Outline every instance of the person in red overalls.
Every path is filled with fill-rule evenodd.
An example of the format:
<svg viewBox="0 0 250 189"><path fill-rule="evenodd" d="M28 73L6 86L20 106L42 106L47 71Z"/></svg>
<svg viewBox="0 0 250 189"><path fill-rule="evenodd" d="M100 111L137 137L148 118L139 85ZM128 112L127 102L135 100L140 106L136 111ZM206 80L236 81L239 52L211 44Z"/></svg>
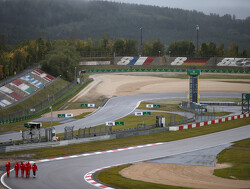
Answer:
<svg viewBox="0 0 250 189"><path fill-rule="evenodd" d="M37 176L36 175L36 172L38 169L36 164L34 163L32 166L33 173L33 177Z"/></svg>
<svg viewBox="0 0 250 189"><path fill-rule="evenodd" d="M18 161L15 165L14 170L15 168L15 172L17 178L18 177L18 173L20 168Z"/></svg>
<svg viewBox="0 0 250 189"><path fill-rule="evenodd" d="M22 161L20 165L21 173L22 178L24 176L25 166L23 162Z"/></svg>
<svg viewBox="0 0 250 189"><path fill-rule="evenodd" d="M7 177L9 177L10 173L10 171L11 165L9 161L5 166L6 167Z"/></svg>
<svg viewBox="0 0 250 189"><path fill-rule="evenodd" d="M26 178L30 177L30 172L31 166L29 162L28 161L25 165L26 174Z"/></svg>

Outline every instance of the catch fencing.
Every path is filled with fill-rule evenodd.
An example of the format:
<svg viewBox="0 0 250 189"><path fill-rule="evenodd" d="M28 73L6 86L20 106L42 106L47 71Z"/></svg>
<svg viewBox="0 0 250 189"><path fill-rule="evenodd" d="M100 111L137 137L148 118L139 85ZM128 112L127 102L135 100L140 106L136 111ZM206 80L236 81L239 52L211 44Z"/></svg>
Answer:
<svg viewBox="0 0 250 189"><path fill-rule="evenodd" d="M216 114L213 109L213 112L207 112L207 105L203 104L199 104L186 102L183 101L180 105L179 107L183 109L194 113L195 115L195 120L196 122L207 121L215 119L215 116ZM183 124L182 122L181 124Z"/></svg>
<svg viewBox="0 0 250 189"><path fill-rule="evenodd" d="M156 124L151 125L139 124L137 126L133 128L121 129L115 129L116 126L101 126L85 128L81 128L74 132L74 126L70 127L65 127L64 132L64 137L60 138L63 140L68 140L82 138L94 137L99 136L110 135L120 133L132 132L137 131L148 130L153 129L157 127Z"/></svg>

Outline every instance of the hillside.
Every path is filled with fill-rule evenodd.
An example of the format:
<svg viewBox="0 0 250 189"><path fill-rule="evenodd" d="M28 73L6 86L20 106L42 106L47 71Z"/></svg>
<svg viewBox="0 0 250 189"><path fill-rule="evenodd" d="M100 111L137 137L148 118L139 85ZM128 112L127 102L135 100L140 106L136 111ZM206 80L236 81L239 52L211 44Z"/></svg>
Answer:
<svg viewBox="0 0 250 189"><path fill-rule="evenodd" d="M200 28L199 35L200 43L207 42L224 43L226 47L232 42L236 43L242 48L249 48L250 40L250 18L243 20L235 20L229 14L222 17L215 15L206 15L200 12L169 8L162 8L154 6L136 5L103 1L55 0L0 0L0 34L5 37L6 42L12 44L29 39L36 39L40 37L45 37L51 40L72 38L86 39L90 38L97 39L108 33L111 38L128 38L140 40L140 27L143 27L143 41L149 41L155 39L159 39L167 45L171 41L177 41L187 39L196 42L196 33L195 26L198 24Z"/></svg>

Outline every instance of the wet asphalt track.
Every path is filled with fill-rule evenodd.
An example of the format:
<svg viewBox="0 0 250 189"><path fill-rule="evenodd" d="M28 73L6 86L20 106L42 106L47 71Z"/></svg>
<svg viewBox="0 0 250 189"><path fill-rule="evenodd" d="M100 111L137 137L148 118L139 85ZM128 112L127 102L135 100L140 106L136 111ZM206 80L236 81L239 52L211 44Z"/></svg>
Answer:
<svg viewBox="0 0 250 189"><path fill-rule="evenodd" d="M206 135L175 141L167 142L154 146L135 149L131 150L127 150L88 156L62 160L50 161L51 162L38 163L38 170L37 178L31 178L27 179L23 178L15 178L13 172L11 172L11 177L9 178L4 177L3 180L10 188L17 189L33 189L31 188L42 189L46 188L55 189L67 189L71 188L78 189L93 189L97 187L91 185L84 181L84 175L89 172L95 169L111 165L129 163L148 160L158 158L174 155L200 150L230 143L232 142L250 137L250 125L229 130Z"/></svg>
<svg viewBox="0 0 250 189"><path fill-rule="evenodd" d="M143 94L129 95L114 97L109 100L105 105L89 116L85 118L75 121L63 124L55 127L56 133L60 133L64 132L64 127L69 126L74 126L74 130L78 130L80 128L84 128L99 125L109 121L113 121L126 116L131 113L136 109L138 102L146 100L155 99L183 98L187 98L188 93L153 93L151 94ZM200 93L200 97L236 97L241 98L241 93ZM0 142L9 141L10 139L15 140L22 140L20 132L11 133L0 135Z"/></svg>

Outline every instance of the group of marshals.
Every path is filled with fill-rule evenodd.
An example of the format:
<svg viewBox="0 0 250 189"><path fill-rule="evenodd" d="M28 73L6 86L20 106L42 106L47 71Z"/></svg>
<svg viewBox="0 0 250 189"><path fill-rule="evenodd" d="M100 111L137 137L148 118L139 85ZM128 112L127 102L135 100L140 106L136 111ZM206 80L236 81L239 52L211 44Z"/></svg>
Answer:
<svg viewBox="0 0 250 189"><path fill-rule="evenodd" d="M25 163L21 162L20 164L17 162L14 167L16 177L18 177L19 171L20 169L21 171L21 176L24 177L24 172L26 172L26 178L29 178L30 176L30 171L32 168L33 172L33 177L37 176L36 175L36 172L38 169L36 164L34 163L31 167L31 164L29 162ZM6 167L7 177L11 176L10 175L11 165L9 161L5 166Z"/></svg>

